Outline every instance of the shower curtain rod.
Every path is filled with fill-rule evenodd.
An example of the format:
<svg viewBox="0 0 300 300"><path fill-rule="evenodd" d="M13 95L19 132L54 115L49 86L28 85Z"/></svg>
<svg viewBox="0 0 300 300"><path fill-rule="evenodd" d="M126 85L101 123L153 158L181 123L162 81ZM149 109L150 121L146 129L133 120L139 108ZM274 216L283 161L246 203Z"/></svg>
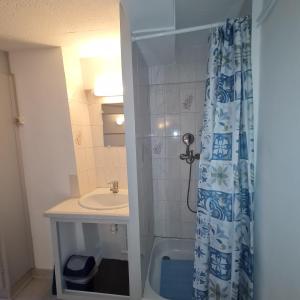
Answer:
<svg viewBox="0 0 300 300"><path fill-rule="evenodd" d="M175 30L171 31L161 32L162 33L149 34L141 36L136 37L132 37L132 41L136 41L149 39L153 38L180 34L192 32L204 30L215 28L223 25L225 23L221 22L220 23L216 23L198 26Z"/></svg>

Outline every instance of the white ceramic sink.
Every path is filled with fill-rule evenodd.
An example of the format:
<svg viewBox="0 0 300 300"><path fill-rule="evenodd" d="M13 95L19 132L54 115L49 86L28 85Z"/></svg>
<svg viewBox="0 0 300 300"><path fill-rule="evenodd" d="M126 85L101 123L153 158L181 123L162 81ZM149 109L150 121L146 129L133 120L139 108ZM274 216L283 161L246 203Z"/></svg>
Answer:
<svg viewBox="0 0 300 300"><path fill-rule="evenodd" d="M103 191L101 188L101 192L94 192L87 195L79 199L79 205L83 207L84 208L96 210L107 210L118 209L123 208L128 206L128 195L127 190L120 190L119 193L114 194L111 192L107 191Z"/></svg>

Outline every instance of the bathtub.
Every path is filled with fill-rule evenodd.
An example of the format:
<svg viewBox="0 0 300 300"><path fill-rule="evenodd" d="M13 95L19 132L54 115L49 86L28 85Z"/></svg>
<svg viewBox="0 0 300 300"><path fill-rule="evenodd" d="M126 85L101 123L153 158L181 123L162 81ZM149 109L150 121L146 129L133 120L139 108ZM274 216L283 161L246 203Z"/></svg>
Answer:
<svg viewBox="0 0 300 300"><path fill-rule="evenodd" d="M153 247L151 255L147 278L145 283L144 294L143 300L158 299L166 300L166 298L160 296L160 287L161 265L161 261L164 256L168 256L172 259L193 260L194 258L194 245L195 241L192 239L186 239L164 238L156 238Z"/></svg>

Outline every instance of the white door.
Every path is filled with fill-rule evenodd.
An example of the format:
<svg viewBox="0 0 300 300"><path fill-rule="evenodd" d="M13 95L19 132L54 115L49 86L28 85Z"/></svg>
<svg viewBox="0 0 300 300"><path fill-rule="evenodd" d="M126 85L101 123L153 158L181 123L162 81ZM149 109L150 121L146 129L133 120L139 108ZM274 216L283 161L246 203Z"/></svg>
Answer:
<svg viewBox="0 0 300 300"><path fill-rule="evenodd" d="M27 273L33 266L32 251L30 229L28 222L27 211L27 207L22 186L20 167L20 162L18 154L18 148L16 131L16 127L14 121L13 103L14 103L11 93L11 79L9 75L0 73L0 238L2 235L2 240L0 244L4 245L5 250L2 254L4 261L1 262L0 266L7 265L7 274L11 287ZM0 289L3 288L3 278L0 278Z"/></svg>

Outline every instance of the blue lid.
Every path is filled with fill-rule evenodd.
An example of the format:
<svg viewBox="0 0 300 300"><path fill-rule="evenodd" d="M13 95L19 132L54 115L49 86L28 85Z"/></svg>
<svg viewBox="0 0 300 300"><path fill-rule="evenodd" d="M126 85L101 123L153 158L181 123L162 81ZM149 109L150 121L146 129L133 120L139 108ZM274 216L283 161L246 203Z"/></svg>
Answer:
<svg viewBox="0 0 300 300"><path fill-rule="evenodd" d="M96 263L94 258L93 256L73 255L71 256L70 256L66 263L64 268L63 273L64 276L81 278L84 277L88 276L93 269Z"/></svg>

